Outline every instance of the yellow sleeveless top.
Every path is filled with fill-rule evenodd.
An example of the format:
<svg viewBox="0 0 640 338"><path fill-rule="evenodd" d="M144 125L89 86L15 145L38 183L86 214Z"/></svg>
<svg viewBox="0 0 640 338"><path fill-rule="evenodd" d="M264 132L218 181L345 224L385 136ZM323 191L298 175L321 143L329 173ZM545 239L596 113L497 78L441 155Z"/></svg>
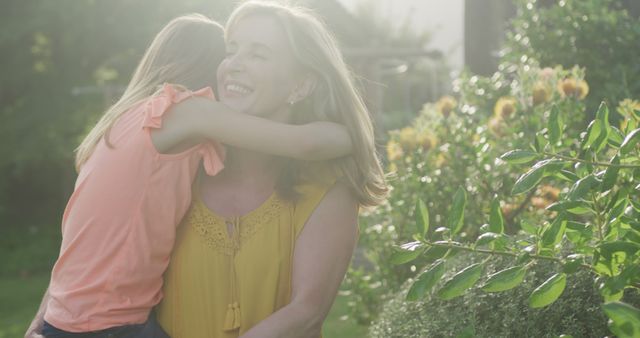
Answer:
<svg viewBox="0 0 640 338"><path fill-rule="evenodd" d="M328 190L335 182L335 177L326 175L320 179L296 186L296 190L300 195L297 201L291 202L282 199L275 193L256 209L236 219L226 219L210 211L197 194L190 209L179 228L169 267L164 276L164 299L156 309L159 323L172 338L227 338L238 337L290 302L293 254L296 239L310 215ZM226 224L233 225L233 236L229 236Z"/></svg>

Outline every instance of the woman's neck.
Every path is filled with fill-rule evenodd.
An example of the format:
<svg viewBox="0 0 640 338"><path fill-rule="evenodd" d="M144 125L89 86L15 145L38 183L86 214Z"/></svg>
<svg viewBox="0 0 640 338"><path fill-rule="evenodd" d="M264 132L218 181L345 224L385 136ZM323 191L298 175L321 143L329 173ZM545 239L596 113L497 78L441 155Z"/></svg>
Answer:
<svg viewBox="0 0 640 338"><path fill-rule="evenodd" d="M225 169L218 175L220 179L230 183L243 185L247 184L252 185L256 185L269 184L274 185L279 171L279 162L275 156L232 147L228 147L227 156L225 163Z"/></svg>

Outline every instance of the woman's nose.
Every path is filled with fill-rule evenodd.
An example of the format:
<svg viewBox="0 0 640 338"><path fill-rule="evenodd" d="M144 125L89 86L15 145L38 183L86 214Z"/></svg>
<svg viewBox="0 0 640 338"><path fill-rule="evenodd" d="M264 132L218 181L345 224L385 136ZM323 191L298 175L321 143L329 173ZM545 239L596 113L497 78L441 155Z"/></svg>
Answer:
<svg viewBox="0 0 640 338"><path fill-rule="evenodd" d="M228 60L227 67L229 71L240 71L244 69L245 63L245 58L240 54L242 53L234 53L234 54L228 57Z"/></svg>

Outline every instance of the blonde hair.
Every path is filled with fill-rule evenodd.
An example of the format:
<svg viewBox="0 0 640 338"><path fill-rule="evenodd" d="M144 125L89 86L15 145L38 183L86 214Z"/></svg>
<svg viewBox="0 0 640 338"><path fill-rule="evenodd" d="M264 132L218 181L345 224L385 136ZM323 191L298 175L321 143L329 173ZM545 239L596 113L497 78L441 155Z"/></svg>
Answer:
<svg viewBox="0 0 640 338"><path fill-rule="evenodd" d="M215 88L216 82L216 70L225 53L224 44L224 31L221 25L203 15L197 14L190 14L173 19L157 34L143 56L123 94L117 102L108 109L84 139L76 150L76 170L80 170L81 166L86 162L93 152L100 140L104 137L107 146L112 147L109 141L110 130L120 116L142 100L155 94L164 83L173 83L194 90L209 86Z"/></svg>
<svg viewBox="0 0 640 338"><path fill-rule="evenodd" d="M364 206L372 206L380 204L389 192L380 162L375 149L373 125L366 107L353 82L353 77L342 57L335 40L323 23L316 18L309 10L290 6L274 2L250 1L240 5L232 12L226 25L225 33L229 34L237 23L244 18L254 15L271 17L283 27L296 60L303 69L312 73L317 79L316 87L308 97L294 107L294 122L299 123L321 120L332 121L346 126L352 139L353 151L350 156L333 161L335 168L344 175L360 204ZM291 178L296 176L289 173L283 177L292 185Z"/></svg>

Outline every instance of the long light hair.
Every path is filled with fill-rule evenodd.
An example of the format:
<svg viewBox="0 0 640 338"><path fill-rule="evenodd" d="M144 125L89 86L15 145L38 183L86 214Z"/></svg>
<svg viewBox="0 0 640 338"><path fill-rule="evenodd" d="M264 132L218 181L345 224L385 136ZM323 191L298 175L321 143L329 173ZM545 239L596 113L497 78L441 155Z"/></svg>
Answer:
<svg viewBox="0 0 640 338"><path fill-rule="evenodd" d="M124 113L145 98L154 95L164 83L176 84L189 89L194 90L209 86L215 89L216 83L216 70L225 53L224 44L224 31L221 25L203 15L197 13L178 17L169 22L155 37L139 63L129 83L120 99L108 109L84 139L76 150L76 170L80 170L81 166L89 159L100 140L104 137L107 146L112 147L109 141L109 133L116 120Z"/></svg>
<svg viewBox="0 0 640 338"><path fill-rule="evenodd" d="M353 77L344 60L335 40L323 23L307 9L294 7L271 1L249 1L240 5L232 12L226 25L225 34L229 34L237 23L244 18L255 15L271 17L283 27L295 58L303 69L313 74L318 80L313 92L306 98L294 106L294 123L301 123L321 120L332 121L346 126L351 137L353 145L353 151L351 155L333 162L337 170L343 174L361 205L372 206L380 204L389 192L375 147L373 126L367 109L353 82ZM290 186L296 183L290 179L296 176L289 173L283 176L285 183Z"/></svg>

